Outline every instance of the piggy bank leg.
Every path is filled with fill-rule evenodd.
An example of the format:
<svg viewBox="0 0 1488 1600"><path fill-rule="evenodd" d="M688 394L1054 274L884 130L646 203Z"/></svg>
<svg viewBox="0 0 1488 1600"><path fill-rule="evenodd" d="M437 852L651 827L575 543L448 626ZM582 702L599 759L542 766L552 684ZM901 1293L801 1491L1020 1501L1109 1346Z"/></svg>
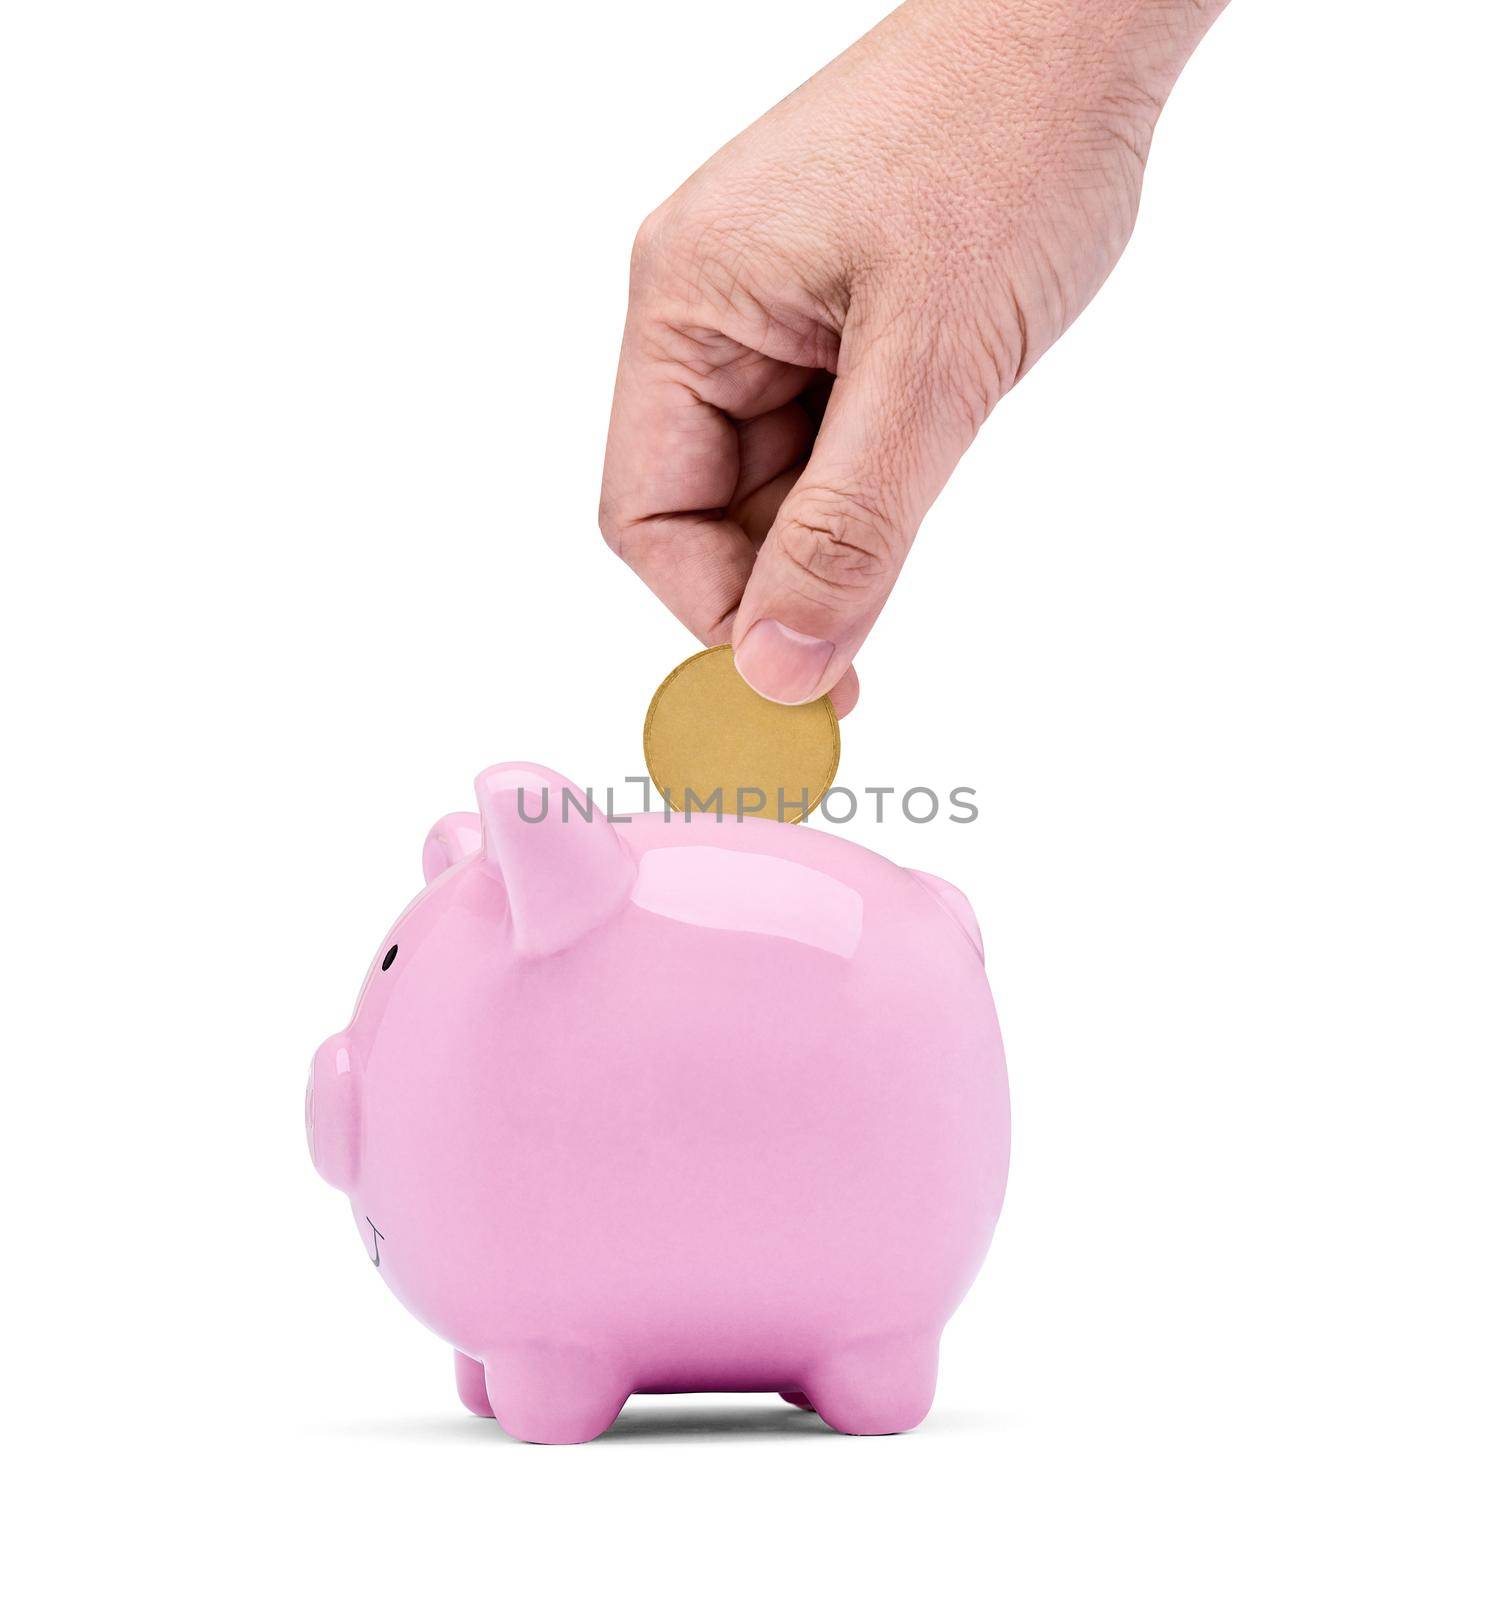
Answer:
<svg viewBox="0 0 1488 1600"><path fill-rule="evenodd" d="M938 1334L918 1334L856 1343L819 1361L807 1376L804 1387L809 1399L824 1421L839 1433L876 1435L907 1431L917 1426L928 1413L934 1394L938 1361Z"/></svg>
<svg viewBox="0 0 1488 1600"><path fill-rule="evenodd" d="M454 1354L457 1389L460 1399L469 1411L480 1417L493 1418L494 1414L487 1394L484 1369L481 1363L457 1350Z"/></svg>
<svg viewBox="0 0 1488 1600"><path fill-rule="evenodd" d="M630 1385L608 1361L592 1351L566 1346L545 1344L506 1348L486 1356L484 1364L487 1396L494 1415L505 1431L524 1442L557 1444L586 1442L609 1429L630 1394Z"/></svg>
<svg viewBox="0 0 1488 1600"><path fill-rule="evenodd" d="M780 1391L780 1398L792 1405L808 1411L813 1411L816 1409L804 1393L797 1391Z"/></svg>

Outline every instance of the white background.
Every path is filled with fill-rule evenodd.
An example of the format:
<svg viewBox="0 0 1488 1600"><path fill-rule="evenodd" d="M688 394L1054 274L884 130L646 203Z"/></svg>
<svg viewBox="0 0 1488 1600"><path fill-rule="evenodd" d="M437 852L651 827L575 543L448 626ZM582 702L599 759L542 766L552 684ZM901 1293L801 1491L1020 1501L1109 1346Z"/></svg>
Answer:
<svg viewBox="0 0 1488 1600"><path fill-rule="evenodd" d="M863 704L844 726L843 783L976 785L979 824L844 829L892 858L953 878L978 906L1007 1041L1015 1114L1012 1187L987 1267L945 1338L939 1404L916 1435L850 1440L766 1397L634 1401L611 1437L574 1450L521 1447L458 1408L447 1353L389 1297L303 1147L300 1100L311 1048L346 1019L366 962L416 883L422 834L490 761L531 758L598 784L635 772L647 698L690 641L598 540L594 508L633 227L696 164L874 21L873 4L640 0L628 5L6 4L0 51L0 362L5 804L3 1215L7 1453L21 1469L4 1561L35 1563L18 1593L141 1582L151 1592L1242 1595L1483 1593L1486 851L1480 54L1476 14L1238 1L1197 54L1158 130L1137 237L1098 302L996 414L928 522L901 589L862 656Z"/></svg>

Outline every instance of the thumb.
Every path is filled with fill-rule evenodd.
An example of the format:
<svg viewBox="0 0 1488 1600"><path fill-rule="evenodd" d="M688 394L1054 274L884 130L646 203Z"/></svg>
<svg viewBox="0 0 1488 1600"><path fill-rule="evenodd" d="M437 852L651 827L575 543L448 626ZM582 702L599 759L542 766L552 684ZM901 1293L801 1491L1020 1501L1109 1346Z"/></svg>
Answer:
<svg viewBox="0 0 1488 1600"><path fill-rule="evenodd" d="M923 517L976 430L966 404L953 405L930 364L880 349L836 381L809 461L779 511L756 560L735 617L732 638L737 669L761 696L786 704L804 703L829 692L844 674L888 599Z"/></svg>

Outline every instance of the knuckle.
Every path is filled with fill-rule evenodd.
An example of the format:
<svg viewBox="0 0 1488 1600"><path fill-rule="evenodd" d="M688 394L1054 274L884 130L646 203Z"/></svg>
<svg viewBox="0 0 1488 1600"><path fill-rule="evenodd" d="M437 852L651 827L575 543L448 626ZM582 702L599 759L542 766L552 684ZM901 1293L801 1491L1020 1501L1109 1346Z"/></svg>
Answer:
<svg viewBox="0 0 1488 1600"><path fill-rule="evenodd" d="M636 231L631 250L631 272L633 277L644 278L666 254L674 231L670 201L658 207L645 217Z"/></svg>
<svg viewBox="0 0 1488 1600"><path fill-rule="evenodd" d="M613 499L607 495L602 495L598 510L598 523L600 532L606 546L621 559L626 559L626 534L628 526L626 520L620 513Z"/></svg>
<svg viewBox="0 0 1488 1600"><path fill-rule="evenodd" d="M801 492L779 529L778 542L782 555L815 586L840 596L880 589L898 565L900 543L894 522L873 498L837 490L814 488Z"/></svg>
<svg viewBox="0 0 1488 1600"><path fill-rule="evenodd" d="M1091 112L1095 132L1131 159L1139 178L1146 164L1157 120L1162 110L1162 98L1136 82L1123 82L1109 87L1095 99Z"/></svg>
<svg viewBox="0 0 1488 1600"><path fill-rule="evenodd" d="M1032 350L1029 320L1017 292L1009 292L1005 306L994 311L985 310L966 318L949 366L949 382L952 398L960 403L964 421L973 435L986 421L997 404L1022 379L1031 364Z"/></svg>

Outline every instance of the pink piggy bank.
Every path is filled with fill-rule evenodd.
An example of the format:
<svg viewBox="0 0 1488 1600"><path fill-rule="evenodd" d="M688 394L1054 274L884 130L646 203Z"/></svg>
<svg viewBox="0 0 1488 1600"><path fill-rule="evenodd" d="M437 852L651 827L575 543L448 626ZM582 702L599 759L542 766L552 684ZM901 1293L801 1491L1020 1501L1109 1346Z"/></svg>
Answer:
<svg viewBox="0 0 1488 1600"><path fill-rule="evenodd" d="M652 813L609 820L555 772L504 764L477 779L478 813L443 818L424 845L425 887L381 944L348 1027L316 1051L305 1110L315 1167L348 1195L367 1250L395 1295L454 1350L460 1399L522 1440L577 1443L604 1432L631 1393L774 1390L848 1434L894 1433L917 1426L933 1401L940 1333L984 1259L1004 1195L1010 1122L1003 1052L974 916L958 890L824 832L757 818Z"/></svg>

